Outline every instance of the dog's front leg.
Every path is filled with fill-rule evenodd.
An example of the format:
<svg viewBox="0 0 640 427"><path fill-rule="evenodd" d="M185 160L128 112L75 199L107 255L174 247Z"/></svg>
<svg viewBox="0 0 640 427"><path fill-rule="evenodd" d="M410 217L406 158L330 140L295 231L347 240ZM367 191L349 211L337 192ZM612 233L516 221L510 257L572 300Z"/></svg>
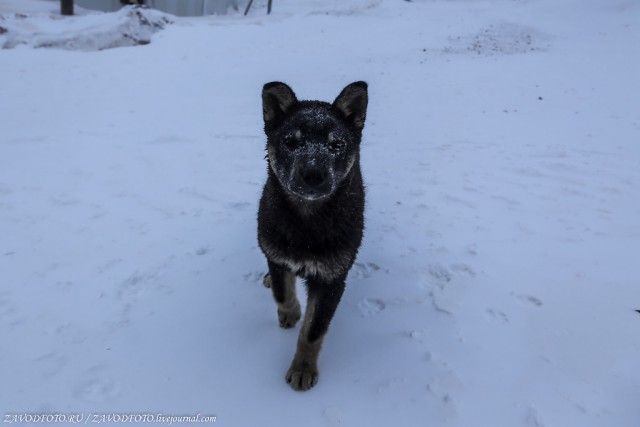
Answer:
<svg viewBox="0 0 640 427"><path fill-rule="evenodd" d="M268 260L269 273L264 278L264 285L272 289L273 296L277 304L277 309L279 324L281 328L293 328L301 316L301 310L300 305L296 296L295 282L296 278L294 273L287 268L274 263Z"/></svg>
<svg viewBox="0 0 640 427"><path fill-rule="evenodd" d="M333 317L344 290L345 284L345 277L330 281L325 281L317 278L307 279L308 291L308 300L303 325L298 340L296 354L286 375L286 379L293 389L299 391L305 391L311 388L317 383L319 374L317 366L317 362L322 343L330 322Z"/></svg>

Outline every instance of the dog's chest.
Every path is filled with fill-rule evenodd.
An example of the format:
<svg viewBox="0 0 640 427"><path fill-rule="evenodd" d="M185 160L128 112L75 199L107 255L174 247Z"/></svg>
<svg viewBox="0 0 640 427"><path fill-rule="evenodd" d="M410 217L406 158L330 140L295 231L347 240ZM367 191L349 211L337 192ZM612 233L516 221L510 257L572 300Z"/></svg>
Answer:
<svg viewBox="0 0 640 427"><path fill-rule="evenodd" d="M298 275L303 277L318 276L327 280L331 280L344 274L350 266L352 255L342 247L328 244L322 247L306 246L303 238L299 241L295 238L291 239L281 235L279 238L272 239L260 238L260 245L268 258L274 262L285 266Z"/></svg>

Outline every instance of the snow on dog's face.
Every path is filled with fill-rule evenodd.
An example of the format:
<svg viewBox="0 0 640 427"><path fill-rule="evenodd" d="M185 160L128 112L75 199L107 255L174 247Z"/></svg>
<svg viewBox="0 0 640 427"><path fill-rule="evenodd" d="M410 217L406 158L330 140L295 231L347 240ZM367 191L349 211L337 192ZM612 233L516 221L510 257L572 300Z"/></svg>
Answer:
<svg viewBox="0 0 640 427"><path fill-rule="evenodd" d="M290 115L269 139L268 153L270 165L282 185L287 191L307 200L316 200L330 196L335 190L337 186L348 173L355 160L356 151L356 142L345 125L332 114L328 108L318 105L310 105L298 109Z"/></svg>
<svg viewBox="0 0 640 427"><path fill-rule="evenodd" d="M319 101L298 101L290 87L281 82L273 82L265 85L262 93L265 130L268 140L267 148L269 165L284 189L305 201L321 200L330 197L349 173L358 156L361 133L365 121L367 101L367 85L363 82L353 83L345 88L332 104Z"/></svg>

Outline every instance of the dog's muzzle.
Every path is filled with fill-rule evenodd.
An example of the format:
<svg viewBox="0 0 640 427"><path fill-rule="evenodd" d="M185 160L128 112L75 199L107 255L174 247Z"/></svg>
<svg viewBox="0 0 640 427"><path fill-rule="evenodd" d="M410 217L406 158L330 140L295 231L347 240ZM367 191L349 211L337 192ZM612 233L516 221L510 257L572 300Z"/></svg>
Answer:
<svg viewBox="0 0 640 427"><path fill-rule="evenodd" d="M329 196L332 190L332 177L327 162L315 157L300 158L296 163L294 170L293 191L301 197L307 200L316 200Z"/></svg>

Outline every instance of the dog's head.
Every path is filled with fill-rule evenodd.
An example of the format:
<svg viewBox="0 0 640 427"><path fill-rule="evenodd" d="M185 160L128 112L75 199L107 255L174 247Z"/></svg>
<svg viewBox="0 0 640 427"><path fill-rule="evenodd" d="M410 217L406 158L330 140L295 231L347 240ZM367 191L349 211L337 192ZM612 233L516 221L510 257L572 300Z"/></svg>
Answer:
<svg viewBox="0 0 640 427"><path fill-rule="evenodd" d="M367 84L361 81L349 84L331 104L319 101L299 101L291 88L285 84L277 81L265 84L262 93L265 130L268 140L267 147L269 164L283 188L289 193L305 201L321 200L330 197L349 174L359 155L359 147L365 120L368 100Z"/></svg>

